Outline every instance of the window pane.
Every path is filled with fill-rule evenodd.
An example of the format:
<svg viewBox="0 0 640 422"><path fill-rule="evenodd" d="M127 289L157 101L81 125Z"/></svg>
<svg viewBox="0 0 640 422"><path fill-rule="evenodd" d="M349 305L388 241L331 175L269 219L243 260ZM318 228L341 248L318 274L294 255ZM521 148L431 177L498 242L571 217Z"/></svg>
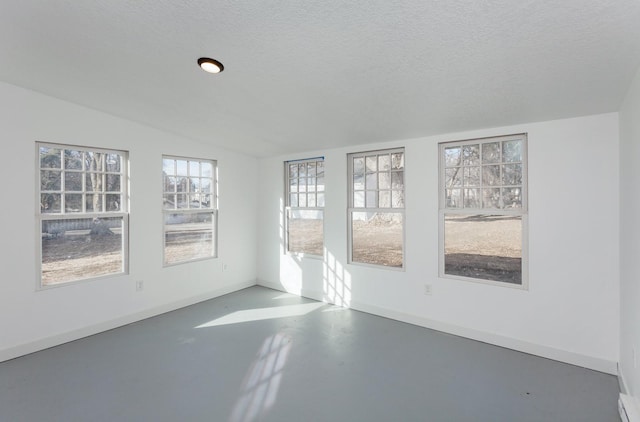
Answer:
<svg viewBox="0 0 640 422"><path fill-rule="evenodd" d="M188 164L186 160L175 160L176 166L176 174L179 176L187 176L188 174Z"/></svg>
<svg viewBox="0 0 640 422"><path fill-rule="evenodd" d="M103 192L103 187L102 183L104 174L96 173L86 173L85 176L85 187L86 191L91 192Z"/></svg>
<svg viewBox="0 0 640 422"><path fill-rule="evenodd" d="M307 173L306 168L306 164L299 164L298 167L299 177L306 177Z"/></svg>
<svg viewBox="0 0 640 422"><path fill-rule="evenodd" d="M199 177L200 175L200 163L197 161L189 161L189 175L192 177Z"/></svg>
<svg viewBox="0 0 640 422"><path fill-rule="evenodd" d="M61 194L41 194L41 201L40 205L42 213L61 213Z"/></svg>
<svg viewBox="0 0 640 422"><path fill-rule="evenodd" d="M163 172L167 175L174 175L176 174L175 169L175 160L171 159L163 159Z"/></svg>
<svg viewBox="0 0 640 422"><path fill-rule="evenodd" d="M85 170L97 172L104 172L104 154L100 152L87 151L84 155L85 159Z"/></svg>
<svg viewBox="0 0 640 422"><path fill-rule="evenodd" d="M366 207L370 208L374 208L378 207L377 200L377 191L366 191Z"/></svg>
<svg viewBox="0 0 640 422"><path fill-rule="evenodd" d="M386 155L379 155L378 158L378 171L386 171L390 169L391 168L390 155L384 154Z"/></svg>
<svg viewBox="0 0 640 422"><path fill-rule="evenodd" d="M315 163L307 163L307 176L311 177L315 177L316 175L316 167Z"/></svg>
<svg viewBox="0 0 640 422"><path fill-rule="evenodd" d="M480 189L464 189L464 208L481 208Z"/></svg>
<svg viewBox="0 0 640 422"><path fill-rule="evenodd" d="M319 207L323 207L325 206L325 202L324 193L318 193L317 196L317 206Z"/></svg>
<svg viewBox="0 0 640 422"><path fill-rule="evenodd" d="M521 208L522 206L521 188L503 188L503 196L504 208Z"/></svg>
<svg viewBox="0 0 640 422"><path fill-rule="evenodd" d="M121 211L121 195L119 194L107 194L106 196L105 194L106 200L106 211L113 212Z"/></svg>
<svg viewBox="0 0 640 422"><path fill-rule="evenodd" d="M123 218L101 218L99 219L79 219L42 221L41 227L42 245L42 285L51 285L105 275L123 273L123 243L122 239L123 225Z"/></svg>
<svg viewBox="0 0 640 422"><path fill-rule="evenodd" d="M298 206L301 207L307 207L307 194L305 193L301 193L300 195L299 193L298 202L299 202Z"/></svg>
<svg viewBox="0 0 640 422"><path fill-rule="evenodd" d="M352 212L352 262L374 264L395 267L402 267L403 263L403 217L401 213L384 213Z"/></svg>
<svg viewBox="0 0 640 422"><path fill-rule="evenodd" d="M214 214L211 210L210 212L187 213L174 213L166 214L164 223L165 241L165 247L164 252L165 264L172 264L197 259L206 258L214 256L213 227Z"/></svg>
<svg viewBox="0 0 640 422"><path fill-rule="evenodd" d="M187 192L188 186L188 178L184 177L181 177L176 179L176 188L177 192Z"/></svg>
<svg viewBox="0 0 640 422"><path fill-rule="evenodd" d="M522 162L522 141L517 140L515 141L509 141L503 142L503 162Z"/></svg>
<svg viewBox="0 0 640 422"><path fill-rule="evenodd" d="M296 178L292 179L290 179L289 184L290 182L289 191L292 192L298 192L298 179Z"/></svg>
<svg viewBox="0 0 640 422"><path fill-rule="evenodd" d="M82 191L82 173L78 172L65 172L65 191Z"/></svg>
<svg viewBox="0 0 640 422"><path fill-rule="evenodd" d="M82 158L83 156L82 151L72 150L64 150L65 164L65 169L82 170Z"/></svg>
<svg viewBox="0 0 640 422"><path fill-rule="evenodd" d="M354 194L354 207L359 208L363 207L365 206L364 195L364 191L355 191Z"/></svg>
<svg viewBox="0 0 640 422"><path fill-rule="evenodd" d="M445 156L445 167L459 166L461 163L461 147L447 147L444 152Z"/></svg>
<svg viewBox="0 0 640 422"><path fill-rule="evenodd" d="M465 145L462 150L463 158L463 165L468 166L475 166L480 164L480 149L479 145Z"/></svg>
<svg viewBox="0 0 640 422"><path fill-rule="evenodd" d="M391 155L392 169L394 169L399 170L404 169L404 153L393 153Z"/></svg>
<svg viewBox="0 0 640 422"><path fill-rule="evenodd" d="M120 175L108 174L107 176L106 174L106 179L107 183L106 190L110 192L120 192L121 190L121 177Z"/></svg>
<svg viewBox="0 0 640 422"><path fill-rule="evenodd" d="M288 166L289 172L288 170L289 178L297 178L298 176L298 168L297 164L289 164Z"/></svg>
<svg viewBox="0 0 640 422"><path fill-rule="evenodd" d="M176 195L176 201L177 199L176 205L178 209L184 209L188 208L188 198L186 194L180 194Z"/></svg>
<svg viewBox="0 0 640 422"><path fill-rule="evenodd" d="M391 191L380 191L379 194L379 207L382 208L391 208Z"/></svg>
<svg viewBox="0 0 640 422"><path fill-rule="evenodd" d="M118 154L106 154L105 158L106 164L106 171L109 172L120 173L122 170L122 158L123 157Z"/></svg>
<svg viewBox="0 0 640 422"><path fill-rule="evenodd" d="M452 168L447 168L445 171L445 185L447 188L451 188L455 187L462 186L462 176L461 167L456 167Z"/></svg>
<svg viewBox="0 0 640 422"><path fill-rule="evenodd" d="M104 212L103 205L103 194L87 194L85 202L86 210L88 212Z"/></svg>
<svg viewBox="0 0 640 422"><path fill-rule="evenodd" d="M369 172L373 172L377 171L377 156L367 156L366 159L366 171Z"/></svg>
<svg viewBox="0 0 640 422"><path fill-rule="evenodd" d="M65 212L72 213L83 212L82 206L83 194L65 194L64 199L65 197Z"/></svg>
<svg viewBox="0 0 640 422"><path fill-rule="evenodd" d="M61 184L61 172L59 171L43 170L45 171L41 171L40 184L41 182L41 191L59 191L62 189Z"/></svg>
<svg viewBox="0 0 640 422"><path fill-rule="evenodd" d="M360 174L364 173L364 158L362 157L358 157L353 159L353 173L356 174Z"/></svg>
<svg viewBox="0 0 640 422"><path fill-rule="evenodd" d="M500 188L493 188L491 189L483 189L483 208L502 208L500 205Z"/></svg>
<svg viewBox="0 0 640 422"><path fill-rule="evenodd" d="M393 189L404 189L404 175L403 171L395 171L391 173L392 190Z"/></svg>
<svg viewBox="0 0 640 422"><path fill-rule="evenodd" d="M500 185L500 165L491 165L489 166L483 166L482 171L483 171L482 176L484 186L496 186Z"/></svg>
<svg viewBox="0 0 640 422"><path fill-rule="evenodd" d="M380 172L382 173L378 173L378 188L381 189L390 189L391 185L390 180L390 173L386 172Z"/></svg>
<svg viewBox="0 0 640 422"><path fill-rule="evenodd" d="M191 194L190 197L190 208L201 208L200 196L199 192L198 194Z"/></svg>
<svg viewBox="0 0 640 422"><path fill-rule="evenodd" d="M366 189L377 189L377 173L371 173L366 175Z"/></svg>
<svg viewBox="0 0 640 422"><path fill-rule="evenodd" d="M213 174L213 165L209 162L201 162L201 176L204 177L211 179L214 175Z"/></svg>
<svg viewBox="0 0 640 422"><path fill-rule="evenodd" d="M392 193L392 207L395 208L404 208L405 203L404 202L404 191L402 190L393 190Z"/></svg>
<svg viewBox="0 0 640 422"><path fill-rule="evenodd" d="M308 194L307 195L307 206L310 207L316 207L316 196L314 193L310 193Z"/></svg>
<svg viewBox="0 0 640 422"><path fill-rule="evenodd" d="M464 167L464 186L480 186L480 167Z"/></svg>
<svg viewBox="0 0 640 422"><path fill-rule="evenodd" d="M175 209L176 207L176 199L175 195L170 194L166 194L164 195L163 196L163 208L166 209Z"/></svg>
<svg viewBox="0 0 640 422"><path fill-rule="evenodd" d="M364 190L364 176L361 174L357 174L353 176L353 189L356 190Z"/></svg>
<svg viewBox="0 0 640 422"><path fill-rule="evenodd" d="M39 148L40 164L40 169L61 169L61 150L56 148L41 147Z"/></svg>
<svg viewBox="0 0 640 422"><path fill-rule="evenodd" d="M324 176L324 163L323 161L319 161L318 163L317 161L317 176L319 177Z"/></svg>
<svg viewBox="0 0 640 422"><path fill-rule="evenodd" d="M288 215L287 228L287 233L288 239L287 243L289 252L310 254L313 255L323 255L323 211L319 210L291 210Z"/></svg>
<svg viewBox="0 0 640 422"><path fill-rule="evenodd" d="M290 195L290 206L294 207L298 207L298 194L293 193L291 194Z"/></svg>
<svg viewBox="0 0 640 422"><path fill-rule="evenodd" d="M206 193L211 193L212 191L212 183L211 179L207 178L202 178L200 181L201 184L200 189L201 187L201 192Z"/></svg>
<svg viewBox="0 0 640 422"><path fill-rule="evenodd" d="M492 163L496 163L500 162L500 142L494 142L482 144L482 163L485 164Z"/></svg>
<svg viewBox="0 0 640 422"><path fill-rule="evenodd" d="M502 185L522 185L522 164L508 164L502 166L503 178Z"/></svg>
<svg viewBox="0 0 640 422"><path fill-rule="evenodd" d="M200 179L196 177L191 177L190 179L189 177L190 188L189 186L189 191L195 193L200 192Z"/></svg>
<svg viewBox="0 0 640 422"><path fill-rule="evenodd" d="M477 215L467 216L448 214L445 218L445 274L453 275L518 284L522 284L522 221L520 216Z"/></svg>
<svg viewBox="0 0 640 422"><path fill-rule="evenodd" d="M325 190L324 183L324 177L318 177L317 180L317 191L321 192Z"/></svg>
<svg viewBox="0 0 640 422"><path fill-rule="evenodd" d="M462 189L446 189L446 206L450 208L458 208L462 207L463 202L462 201Z"/></svg>

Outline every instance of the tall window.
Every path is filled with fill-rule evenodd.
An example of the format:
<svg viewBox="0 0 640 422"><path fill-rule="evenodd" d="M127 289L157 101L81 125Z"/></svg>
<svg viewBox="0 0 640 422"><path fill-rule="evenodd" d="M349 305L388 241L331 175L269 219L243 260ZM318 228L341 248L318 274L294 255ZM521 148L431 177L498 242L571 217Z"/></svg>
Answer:
<svg viewBox="0 0 640 422"><path fill-rule="evenodd" d="M404 268L404 209L405 205L404 186L404 176L405 154L403 148L348 154L349 192L349 240L350 252L349 262Z"/></svg>
<svg viewBox="0 0 640 422"><path fill-rule="evenodd" d="M323 219L325 200L324 163L322 157L306 160L285 162L285 172L287 181L286 190L286 250L291 253L319 256L323 256Z"/></svg>
<svg viewBox="0 0 640 422"><path fill-rule="evenodd" d="M217 197L216 162L212 160L203 160L199 159L163 156L164 247L164 265L170 265L190 261L217 257Z"/></svg>
<svg viewBox="0 0 640 422"><path fill-rule="evenodd" d="M440 144L440 206L441 242L440 275L485 281L492 283L516 285L526 287L526 247L527 188L526 179L526 134L517 135Z"/></svg>
<svg viewBox="0 0 640 422"><path fill-rule="evenodd" d="M40 286L50 286L103 276L126 273L127 269L128 221L127 188L127 152L84 147L37 143L39 194L38 224L40 235L40 253L39 260Z"/></svg>

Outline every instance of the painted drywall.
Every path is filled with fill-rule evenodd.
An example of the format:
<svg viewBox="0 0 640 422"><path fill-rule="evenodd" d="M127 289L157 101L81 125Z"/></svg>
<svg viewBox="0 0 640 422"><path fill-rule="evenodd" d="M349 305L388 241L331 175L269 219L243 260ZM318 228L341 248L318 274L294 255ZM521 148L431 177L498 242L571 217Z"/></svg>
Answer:
<svg viewBox="0 0 640 422"><path fill-rule="evenodd" d="M512 348L612 373L616 371L619 337L619 220L618 205L619 151L618 114L606 114L367 145L358 148L318 150L308 154L260 159L258 283L268 286ZM529 177L529 290L521 290L438 277L438 142L528 132ZM346 153L402 146L406 148L406 271L400 271L347 264L347 182ZM283 161L324 155L326 194L325 221L325 255L323 259L301 258L283 254ZM425 284L432 284L433 295L423 295Z"/></svg>
<svg viewBox="0 0 640 422"><path fill-rule="evenodd" d="M627 393L635 397L636 401L640 404L640 244L640 194L638 188L640 184L640 167L637 162L640 155L640 68L619 111L620 125L620 159L621 163L620 182L621 199L620 203L621 227L621 290L620 373Z"/></svg>
<svg viewBox="0 0 640 422"><path fill-rule="evenodd" d="M0 287L0 360L109 328L147 316L255 284L256 274L256 159L198 143L141 125L0 82L0 137L2 141L3 163L0 167L0 180L4 181L2 215L0 220L2 272ZM37 239L35 215L38 210L36 200L36 155L35 141L40 141L128 150L130 160L130 273L36 292L36 263ZM162 154L217 159L219 172L219 258L163 268L162 258L161 161ZM144 280L144 290L136 293L135 280Z"/></svg>

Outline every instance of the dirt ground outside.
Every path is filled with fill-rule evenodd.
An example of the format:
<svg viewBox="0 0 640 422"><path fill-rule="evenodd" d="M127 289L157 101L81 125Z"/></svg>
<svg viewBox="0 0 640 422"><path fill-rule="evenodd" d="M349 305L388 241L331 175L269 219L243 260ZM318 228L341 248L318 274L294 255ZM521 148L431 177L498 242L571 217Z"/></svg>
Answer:
<svg viewBox="0 0 640 422"><path fill-rule="evenodd" d="M122 237L118 230L111 229L111 234L90 235L90 230L79 230L67 231L56 236L45 236L42 240L42 284L47 286L123 272ZM166 240L165 258L168 264L209 257L213 255L212 230L209 224L208 230L184 231L176 231L168 233Z"/></svg>
<svg viewBox="0 0 640 422"><path fill-rule="evenodd" d="M522 223L520 217L512 216L483 216L447 215L445 219L445 270L446 274L518 284L522 283L521 259L522 255Z"/></svg>

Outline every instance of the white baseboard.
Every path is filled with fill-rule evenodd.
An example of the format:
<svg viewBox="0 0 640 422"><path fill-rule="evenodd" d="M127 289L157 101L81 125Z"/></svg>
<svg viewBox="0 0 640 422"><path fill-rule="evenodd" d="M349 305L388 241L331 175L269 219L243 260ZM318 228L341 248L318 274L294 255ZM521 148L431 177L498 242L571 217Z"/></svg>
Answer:
<svg viewBox="0 0 640 422"><path fill-rule="evenodd" d="M621 393L619 397L619 401L618 403L620 416L622 421L627 422L640 422L640 403L638 403L638 400L631 396Z"/></svg>
<svg viewBox="0 0 640 422"><path fill-rule="evenodd" d="M72 341L116 328L158 315L169 312L204 301L250 287L256 285L256 281L248 281L216 289L208 293L191 297L145 310L104 322L79 329L48 337L0 350L0 362L12 359Z"/></svg>
<svg viewBox="0 0 640 422"><path fill-rule="evenodd" d="M363 302L352 301L349 307L352 309L388 318L439 331L514 350L554 360L582 367L617 376L617 362L593 357L524 341L496 334L463 327L375 306ZM308 298L326 302L322 292L303 289L301 295ZM257 285L266 287L281 291L285 291L282 285L258 279Z"/></svg>

